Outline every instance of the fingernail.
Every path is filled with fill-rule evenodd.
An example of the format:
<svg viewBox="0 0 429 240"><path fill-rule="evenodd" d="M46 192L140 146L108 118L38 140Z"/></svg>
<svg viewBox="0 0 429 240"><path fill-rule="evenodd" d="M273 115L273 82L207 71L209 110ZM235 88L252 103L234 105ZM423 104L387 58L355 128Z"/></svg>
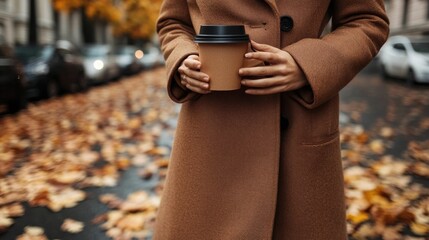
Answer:
<svg viewBox="0 0 429 240"><path fill-rule="evenodd" d="M210 86L207 84L203 84L203 85L204 88L208 88Z"/></svg>
<svg viewBox="0 0 429 240"><path fill-rule="evenodd" d="M247 58L249 58L253 55L250 53L246 53L245 56Z"/></svg>
<svg viewBox="0 0 429 240"><path fill-rule="evenodd" d="M241 84L245 85L246 82L244 80L240 82L242 83Z"/></svg>
<svg viewBox="0 0 429 240"><path fill-rule="evenodd" d="M240 75L243 74L243 70L240 69L239 72Z"/></svg>
<svg viewBox="0 0 429 240"><path fill-rule="evenodd" d="M208 81L210 79L208 77L204 77L203 80Z"/></svg>

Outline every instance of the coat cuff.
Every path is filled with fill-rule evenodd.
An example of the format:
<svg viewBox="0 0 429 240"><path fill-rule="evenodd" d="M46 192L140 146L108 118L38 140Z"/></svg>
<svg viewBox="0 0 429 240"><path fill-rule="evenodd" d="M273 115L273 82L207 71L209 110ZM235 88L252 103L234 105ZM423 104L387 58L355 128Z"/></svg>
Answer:
<svg viewBox="0 0 429 240"><path fill-rule="evenodd" d="M173 101L177 103L183 103L188 101L197 99L201 95L191 91L181 84L178 69L185 58L186 59L189 55L198 55L198 51L196 46L192 43L188 43L180 46L175 49L166 61L167 77L168 77L167 86L167 91L170 98Z"/></svg>
<svg viewBox="0 0 429 240"><path fill-rule="evenodd" d="M284 48L291 55L302 70L307 79L309 84L295 91L291 92L291 97L308 109L312 109L316 108L338 94L339 90L345 85L345 79L352 79L357 72L349 69L350 67L346 65L346 61L340 61L343 59L338 51L320 39L304 39Z"/></svg>

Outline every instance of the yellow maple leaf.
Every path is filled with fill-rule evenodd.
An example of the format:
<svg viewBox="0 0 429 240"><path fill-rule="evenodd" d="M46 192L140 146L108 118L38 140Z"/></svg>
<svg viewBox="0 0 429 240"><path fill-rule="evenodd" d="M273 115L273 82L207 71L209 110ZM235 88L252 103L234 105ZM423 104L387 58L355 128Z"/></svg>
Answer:
<svg viewBox="0 0 429 240"><path fill-rule="evenodd" d="M356 214L349 214L347 215L347 219L355 225L356 225L369 219L369 214L365 212L360 212Z"/></svg>
<svg viewBox="0 0 429 240"><path fill-rule="evenodd" d="M425 224L415 223L417 222L412 222L410 225L410 227L413 232L414 233L418 235L425 235L429 233L429 226Z"/></svg>

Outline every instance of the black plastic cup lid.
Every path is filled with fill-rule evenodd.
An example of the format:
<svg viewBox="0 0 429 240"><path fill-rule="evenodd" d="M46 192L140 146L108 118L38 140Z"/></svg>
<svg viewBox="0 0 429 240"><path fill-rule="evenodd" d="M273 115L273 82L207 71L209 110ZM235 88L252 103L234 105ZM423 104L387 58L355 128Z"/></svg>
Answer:
<svg viewBox="0 0 429 240"><path fill-rule="evenodd" d="M195 36L195 42L198 43L234 43L249 42L249 36L245 32L244 25L201 25L199 34Z"/></svg>

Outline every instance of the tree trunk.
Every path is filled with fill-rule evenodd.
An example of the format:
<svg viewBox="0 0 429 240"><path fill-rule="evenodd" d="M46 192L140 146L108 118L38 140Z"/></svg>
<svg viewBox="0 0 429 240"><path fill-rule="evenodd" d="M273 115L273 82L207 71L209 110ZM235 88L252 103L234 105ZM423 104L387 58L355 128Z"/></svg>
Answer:
<svg viewBox="0 0 429 240"><path fill-rule="evenodd" d="M37 21L36 4L36 0L29 0L29 7L30 5L29 11L28 30L29 31L28 38L28 44L38 44L37 27Z"/></svg>
<svg viewBox="0 0 429 240"><path fill-rule="evenodd" d="M95 33L96 32L95 30L94 21L90 21L86 15L84 10L82 7L81 12L82 24L82 28L83 42L86 44L92 44L96 42Z"/></svg>
<svg viewBox="0 0 429 240"><path fill-rule="evenodd" d="M59 14L52 5L53 16L54 18L54 28L55 36L55 40L59 40L60 38L59 20Z"/></svg>

